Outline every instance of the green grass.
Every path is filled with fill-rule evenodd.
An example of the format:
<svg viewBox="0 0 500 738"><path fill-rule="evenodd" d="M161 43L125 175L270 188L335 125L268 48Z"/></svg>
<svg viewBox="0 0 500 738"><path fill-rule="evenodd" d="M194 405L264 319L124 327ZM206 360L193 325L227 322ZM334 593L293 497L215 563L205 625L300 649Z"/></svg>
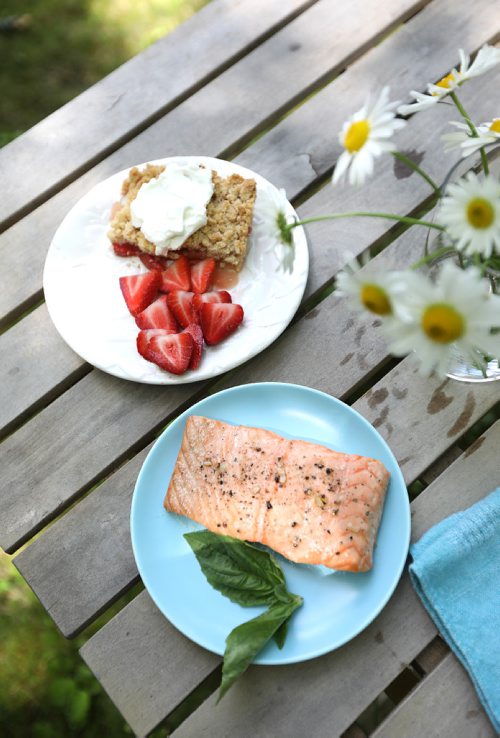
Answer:
<svg viewBox="0 0 500 738"><path fill-rule="evenodd" d="M150 44L164 35L207 3L207 0L0 0L0 18L22 13L31 15L31 21L25 30L0 33L0 54L1 64L0 87L1 111L0 120L0 146L5 144L67 102Z"/></svg>
<svg viewBox="0 0 500 738"><path fill-rule="evenodd" d="M92 738L98 735L124 737L132 734L117 711L77 652L83 641L82 637L69 642L59 632L43 608L5 554L0 554L0 734L5 738L58 738L65 736Z"/></svg>

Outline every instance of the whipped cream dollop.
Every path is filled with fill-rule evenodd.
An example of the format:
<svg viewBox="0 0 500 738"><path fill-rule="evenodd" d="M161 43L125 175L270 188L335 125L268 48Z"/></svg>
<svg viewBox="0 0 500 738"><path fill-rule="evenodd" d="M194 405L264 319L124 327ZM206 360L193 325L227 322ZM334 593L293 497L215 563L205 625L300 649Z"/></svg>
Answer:
<svg viewBox="0 0 500 738"><path fill-rule="evenodd" d="M184 165L172 163L157 177L143 184L131 204L131 219L133 227L140 228L146 238L155 245L155 254L161 255L173 250L178 250L189 236L208 222L206 208L213 194L212 171L195 165Z"/></svg>

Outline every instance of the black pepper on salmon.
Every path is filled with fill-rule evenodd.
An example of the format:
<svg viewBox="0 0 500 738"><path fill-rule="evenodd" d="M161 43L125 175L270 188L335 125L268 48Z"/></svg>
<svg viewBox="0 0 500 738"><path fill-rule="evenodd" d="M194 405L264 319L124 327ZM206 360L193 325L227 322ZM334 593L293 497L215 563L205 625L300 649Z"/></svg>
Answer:
<svg viewBox="0 0 500 738"><path fill-rule="evenodd" d="M164 502L166 510L183 515L218 533L223 527L226 534L240 539L265 544L296 563L321 564L334 569L361 572L372 568L373 551L390 474L381 462L367 457L340 453L323 446L300 440L289 440L267 430L234 425L198 416L190 416L187 420L180 450Z"/></svg>

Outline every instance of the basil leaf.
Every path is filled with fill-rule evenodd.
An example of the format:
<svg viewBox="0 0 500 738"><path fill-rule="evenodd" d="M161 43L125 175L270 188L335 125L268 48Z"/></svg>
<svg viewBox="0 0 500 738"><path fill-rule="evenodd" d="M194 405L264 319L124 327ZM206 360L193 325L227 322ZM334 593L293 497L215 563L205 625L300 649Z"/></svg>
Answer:
<svg viewBox="0 0 500 738"><path fill-rule="evenodd" d="M268 609L257 617L235 628L226 639L222 680L219 695L219 701L232 684L244 671L270 638L274 638L278 648L282 648L286 640L289 617L303 602L302 598L288 592L282 570L269 553L238 539L215 534L207 530L184 534L195 555L202 570L211 586L234 602L243 606L269 605Z"/></svg>
<svg viewBox="0 0 500 738"><path fill-rule="evenodd" d="M274 634L273 637L276 644L280 650L283 648L286 638L288 631L288 625L289 619L285 620Z"/></svg>
<svg viewBox="0 0 500 738"><path fill-rule="evenodd" d="M233 602L245 606L271 605L276 599L287 602L289 597L283 573L270 554L243 541L227 536L221 536L206 530L185 534L184 536L195 554L199 564L210 585Z"/></svg>
<svg viewBox="0 0 500 738"><path fill-rule="evenodd" d="M221 686L219 692L218 701L222 698L238 677L242 674L268 641L286 622L295 610L303 601L301 597L294 595L290 595L289 603L277 602L272 605L263 613L255 618L240 625L233 629L226 640Z"/></svg>

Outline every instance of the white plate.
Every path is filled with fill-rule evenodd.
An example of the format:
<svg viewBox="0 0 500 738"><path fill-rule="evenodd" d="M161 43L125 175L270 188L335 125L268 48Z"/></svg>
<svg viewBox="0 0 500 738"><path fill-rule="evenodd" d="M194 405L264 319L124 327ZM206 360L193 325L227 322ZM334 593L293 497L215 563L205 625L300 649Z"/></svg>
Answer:
<svg viewBox="0 0 500 738"><path fill-rule="evenodd" d="M276 188L264 178L250 170L230 162L207 157L170 157L154 161L158 164L181 163L199 163L216 170L222 177L237 173L247 178L254 178L257 184L257 197L254 210L254 226L245 263L236 286L230 289L234 302L242 305L245 312L244 322L238 330L219 345L206 348L199 368L179 376L168 373L142 358L136 351L137 327L125 304L119 285L119 277L147 271L137 257L116 257L107 236L111 206L119 199L121 184L130 170L121 171L97 185L76 204L61 223L50 245L44 269L43 284L48 311L59 333L72 349L92 365L121 378L152 384L177 384L201 380L216 376L243 363L270 345L286 328L299 306L306 284L308 272L308 249L304 230L300 226L293 230L295 253L293 273L285 272L281 264L285 246L276 247L264 234L261 226L263 208L269 195L276 192ZM297 215L290 204L288 214Z"/></svg>

